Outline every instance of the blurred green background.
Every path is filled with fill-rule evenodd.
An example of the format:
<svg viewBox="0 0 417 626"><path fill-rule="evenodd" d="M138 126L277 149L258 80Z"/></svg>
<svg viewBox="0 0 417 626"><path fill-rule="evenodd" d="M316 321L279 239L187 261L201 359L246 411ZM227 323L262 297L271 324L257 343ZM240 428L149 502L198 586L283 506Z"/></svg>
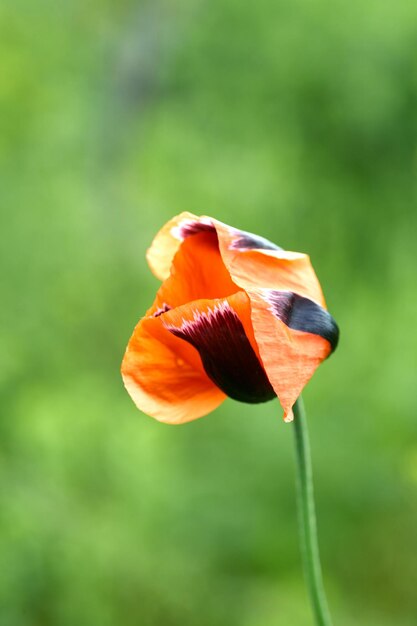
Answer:
<svg viewBox="0 0 417 626"><path fill-rule="evenodd" d="M416 292L417 92L417 3L410 1L261 0L252 4L233 0L187 1L77 0L2 0L0 7L1 342L0 497L0 626L311 626L312 620L302 576L296 521L292 427L283 423L277 401L256 407L228 401L210 416L179 428L164 426L138 412L123 389L118 368L133 326L152 301L158 285L145 264L145 250L159 227L183 209L209 215L270 238L285 248L309 252L342 335L338 351L319 370L304 393L310 422L323 567L335 626L409 626L417 624L417 296Z"/></svg>

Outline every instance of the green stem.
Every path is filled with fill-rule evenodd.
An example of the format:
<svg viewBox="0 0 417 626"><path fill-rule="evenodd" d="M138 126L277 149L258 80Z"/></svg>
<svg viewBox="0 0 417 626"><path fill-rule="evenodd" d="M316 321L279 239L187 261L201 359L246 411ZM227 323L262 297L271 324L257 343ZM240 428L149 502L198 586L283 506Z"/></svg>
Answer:
<svg viewBox="0 0 417 626"><path fill-rule="evenodd" d="M296 448L297 468L298 506L305 576L308 587L314 615L317 626L331 626L332 622L330 616L323 584L317 535L315 508L314 500L311 456L306 417L303 400L300 396L294 406L294 428Z"/></svg>

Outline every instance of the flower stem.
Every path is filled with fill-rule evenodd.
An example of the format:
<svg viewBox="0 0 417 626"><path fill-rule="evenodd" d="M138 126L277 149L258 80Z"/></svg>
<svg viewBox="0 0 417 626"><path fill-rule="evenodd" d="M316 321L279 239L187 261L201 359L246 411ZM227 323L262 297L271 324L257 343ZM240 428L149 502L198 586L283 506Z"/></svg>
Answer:
<svg viewBox="0 0 417 626"><path fill-rule="evenodd" d="M297 499L304 566L304 570L316 623L317 626L332 626L323 584L317 535L316 520L313 487L312 467L306 415L303 401L301 395L294 406L294 426L297 466Z"/></svg>

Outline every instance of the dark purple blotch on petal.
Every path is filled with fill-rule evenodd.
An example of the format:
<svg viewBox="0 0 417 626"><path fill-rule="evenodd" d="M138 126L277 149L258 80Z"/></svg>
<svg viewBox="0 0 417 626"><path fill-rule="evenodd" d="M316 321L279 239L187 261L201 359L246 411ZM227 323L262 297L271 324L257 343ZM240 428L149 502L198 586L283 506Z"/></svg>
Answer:
<svg viewBox="0 0 417 626"><path fill-rule="evenodd" d="M250 403L258 403L267 401L275 397L275 393L260 362L247 337L242 324L237 314L227 302L222 302L208 312L196 312L194 321L184 321L181 327L166 325L167 329L176 336L188 342L198 350L205 370L210 379L228 396L239 401Z"/></svg>
<svg viewBox="0 0 417 626"><path fill-rule="evenodd" d="M188 221L180 224L179 228L179 232L181 239L185 239L190 236L198 234L202 232L211 232L215 233L216 231L214 225L197 221Z"/></svg>
<svg viewBox="0 0 417 626"><path fill-rule="evenodd" d="M247 250L253 249L258 250L273 250L278 251L283 249L272 242L265 238L254 234L249 232L244 231L236 230L236 238L233 242L231 246L232 249Z"/></svg>
<svg viewBox="0 0 417 626"><path fill-rule="evenodd" d="M269 290L266 299L271 305L272 312L283 322L290 328L318 335L330 342L333 351L336 349L339 338L339 329L337 324L329 312L315 302L292 292L279 291Z"/></svg>
<svg viewBox="0 0 417 626"><path fill-rule="evenodd" d="M164 313L165 313L170 310L171 310L172 307L169 305L165 303L163 303L163 305L156 310L153 314L153 317L158 317Z"/></svg>

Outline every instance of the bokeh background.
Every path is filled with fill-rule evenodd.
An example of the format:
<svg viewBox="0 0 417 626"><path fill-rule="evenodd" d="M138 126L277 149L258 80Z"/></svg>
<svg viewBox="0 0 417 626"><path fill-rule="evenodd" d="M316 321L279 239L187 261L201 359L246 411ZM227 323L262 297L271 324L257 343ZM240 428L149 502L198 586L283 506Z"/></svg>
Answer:
<svg viewBox="0 0 417 626"><path fill-rule="evenodd" d="M339 350L319 370L305 391L312 442L322 558L330 604L337 626L409 626L417 624L417 297L416 293L417 91L417 3L406 0L332 0L184 1L80 0L3 0L0 4L1 337L0 502L0 626L310 626L312 621L302 574L296 523L292 427L283 423L277 401L255 407L228 401L210 416L178 429L162 425L138 412L121 385L119 366L130 332L153 298L157 285L143 257L154 234L169 217L183 210L210 215L272 239L285 248L309 252L342 332Z"/></svg>

